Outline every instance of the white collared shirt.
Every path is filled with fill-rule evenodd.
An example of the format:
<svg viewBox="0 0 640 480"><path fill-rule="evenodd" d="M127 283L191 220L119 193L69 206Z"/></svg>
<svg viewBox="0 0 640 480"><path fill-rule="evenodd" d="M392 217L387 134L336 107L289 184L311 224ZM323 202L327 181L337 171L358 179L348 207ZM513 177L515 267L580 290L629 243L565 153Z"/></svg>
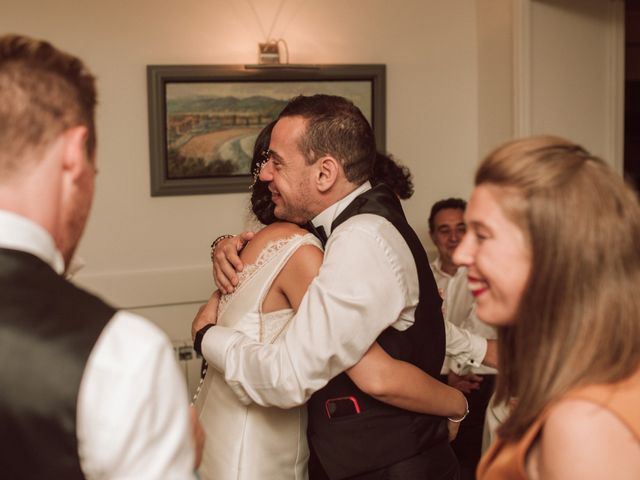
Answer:
<svg viewBox="0 0 640 480"><path fill-rule="evenodd" d="M108 323L99 337L86 364L80 386L77 408L77 433L80 462L84 475L90 479L193 479L194 455L188 413L188 401L185 385L166 335L142 317L126 312L117 312ZM60 275L64 270L64 262L49 233L40 226L25 218L8 211L0 210L0 247L30 253L47 263ZM50 371L42 372L43 377L55 374L55 364Z"/></svg>
<svg viewBox="0 0 640 480"><path fill-rule="evenodd" d="M475 303L468 287L468 282L465 267L459 267L454 275L450 275L442 270L440 256L430 263L440 293L443 298L443 313L447 327L447 351L442 373L447 373L450 369L459 374L475 373L480 374L495 374L498 370L480 364L486 353L486 339L496 339L496 329L479 321L475 315ZM460 354L460 350L471 352L468 359L465 353ZM484 344L484 351L479 350L481 344ZM469 345L474 345L470 349Z"/></svg>
<svg viewBox="0 0 640 480"><path fill-rule="evenodd" d="M415 311L419 298L418 277L414 259L405 240L390 222L381 216L370 214L355 215L339 225L334 232L330 232L331 224L355 197L371 188L367 182L322 212L313 221L314 225L324 227L329 237L325 247L324 261L317 276L310 285L282 341L273 344L263 345L232 329L220 326L208 330L203 339L202 351L210 366L219 370L241 401L288 408L305 403L312 393L325 386L330 379L357 363L383 330L391 326L402 331L413 324Z"/></svg>

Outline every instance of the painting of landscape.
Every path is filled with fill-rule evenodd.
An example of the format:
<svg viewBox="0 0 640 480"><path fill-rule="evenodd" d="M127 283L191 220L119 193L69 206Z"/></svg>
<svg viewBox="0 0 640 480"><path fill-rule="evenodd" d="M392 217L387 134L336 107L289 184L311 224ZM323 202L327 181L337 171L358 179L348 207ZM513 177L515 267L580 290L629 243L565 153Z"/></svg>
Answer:
<svg viewBox="0 0 640 480"><path fill-rule="evenodd" d="M172 179L199 178L249 175L253 146L257 135L262 128L276 118L289 99L300 94L309 95L317 93L340 95L350 99L359 107L370 122L372 114L372 90L370 81L337 80L332 81L186 82L170 82L166 84L165 96L166 114L167 178Z"/></svg>

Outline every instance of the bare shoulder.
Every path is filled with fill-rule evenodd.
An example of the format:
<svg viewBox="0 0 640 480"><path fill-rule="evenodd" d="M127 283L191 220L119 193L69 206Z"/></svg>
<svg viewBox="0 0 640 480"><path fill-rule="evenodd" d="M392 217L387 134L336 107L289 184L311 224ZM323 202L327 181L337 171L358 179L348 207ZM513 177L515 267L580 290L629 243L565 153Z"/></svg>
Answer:
<svg viewBox="0 0 640 480"><path fill-rule="evenodd" d="M303 235L309 232L294 223L286 222L276 222L266 226L257 233L251 241L250 243L253 243L265 245L270 242L288 238L295 235Z"/></svg>
<svg viewBox="0 0 640 480"><path fill-rule="evenodd" d="M315 276L323 258L323 251L316 245L309 244L305 245L301 245L292 256L287 263L287 268L298 270L299 275L305 272L313 272L313 276ZM296 224L285 222L277 222L268 226L272 231L268 234L272 236L267 242L275 240L289 238L295 235L305 235L309 233L308 231Z"/></svg>
<svg viewBox="0 0 640 480"><path fill-rule="evenodd" d="M246 246L241 255L242 260L246 263L253 263L263 249L271 242L289 238L295 235L303 235L309 232L295 224L287 222L276 222L266 226L256 233L252 240Z"/></svg>
<svg viewBox="0 0 640 480"><path fill-rule="evenodd" d="M559 403L552 411L544 425L539 446L539 467L542 479L579 478L584 480L605 478L628 479L640 479L640 442L621 420L609 410L595 403L586 400L568 399Z"/></svg>
<svg viewBox="0 0 640 480"><path fill-rule="evenodd" d="M283 238L289 237L293 235L303 235L309 232L295 223L287 222L283 222L279 221L269 225L262 229L259 233L265 232L266 235L270 235Z"/></svg>

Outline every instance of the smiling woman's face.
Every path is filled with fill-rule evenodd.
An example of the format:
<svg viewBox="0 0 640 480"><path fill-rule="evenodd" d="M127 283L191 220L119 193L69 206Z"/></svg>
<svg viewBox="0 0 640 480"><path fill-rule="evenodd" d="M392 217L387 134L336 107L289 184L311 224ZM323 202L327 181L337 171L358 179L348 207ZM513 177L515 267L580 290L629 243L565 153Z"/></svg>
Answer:
<svg viewBox="0 0 640 480"><path fill-rule="evenodd" d="M469 287L476 300L476 313L479 319L486 323L497 326L509 325L513 323L531 268L531 252L530 247L520 227L506 217L498 200L508 199L509 195L500 195L501 187L484 184L475 188L469 201L466 212L467 233L453 255L454 263L468 267Z"/></svg>

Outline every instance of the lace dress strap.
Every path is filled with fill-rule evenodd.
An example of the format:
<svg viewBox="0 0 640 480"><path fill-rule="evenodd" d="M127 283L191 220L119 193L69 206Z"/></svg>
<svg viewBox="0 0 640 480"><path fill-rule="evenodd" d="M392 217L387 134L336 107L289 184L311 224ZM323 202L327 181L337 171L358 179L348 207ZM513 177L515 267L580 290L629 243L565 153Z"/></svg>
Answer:
<svg viewBox="0 0 640 480"><path fill-rule="evenodd" d="M256 297L260 311L262 303L273 282L289 259L298 248L305 245L313 245L322 250L321 242L313 234L307 233L303 235L296 234L289 237L277 239L269 242L260 253L254 263L246 265L242 272L238 273L238 286L233 293L222 295L217 315L221 316L231 301L245 289L253 285L256 281L260 284L253 286L258 290Z"/></svg>

